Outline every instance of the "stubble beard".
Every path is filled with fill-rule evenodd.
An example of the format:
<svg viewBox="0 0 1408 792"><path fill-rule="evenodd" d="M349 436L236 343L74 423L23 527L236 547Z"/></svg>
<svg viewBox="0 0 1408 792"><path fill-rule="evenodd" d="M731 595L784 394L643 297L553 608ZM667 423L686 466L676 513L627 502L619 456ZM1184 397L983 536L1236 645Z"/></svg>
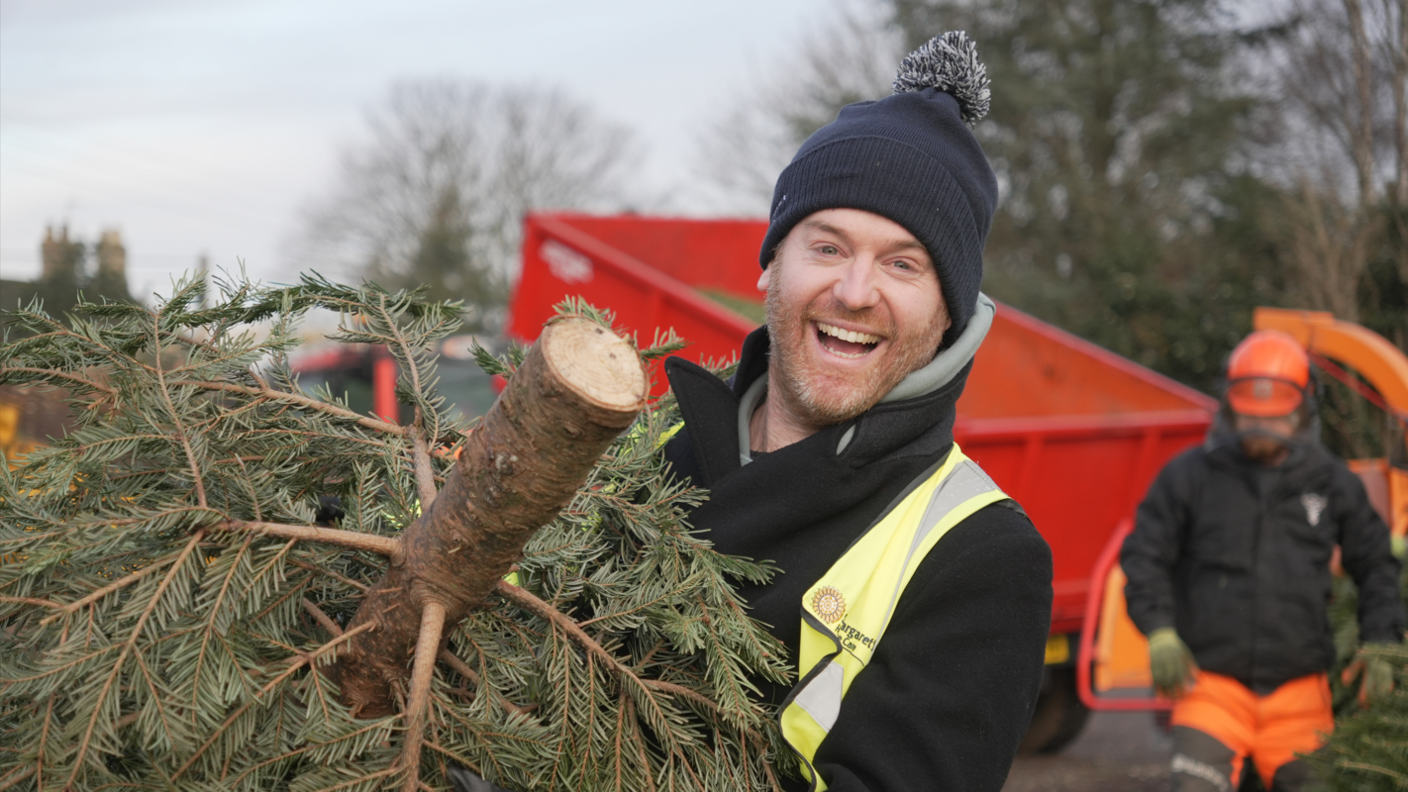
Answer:
<svg viewBox="0 0 1408 792"><path fill-rule="evenodd" d="M776 390L768 397L781 399L789 412L804 423L817 428L845 422L862 414L874 406L909 374L929 363L934 357L946 323L947 313L942 303L925 327L901 335L890 316L877 318L873 310L851 311L828 296L823 304L813 303L795 308L784 305L781 296L781 272L774 272L766 297L766 316L771 338L770 364L771 384ZM827 387L822 374L804 352L812 341L813 321L858 323L889 339L892 349L880 360L878 369L858 373L842 387Z"/></svg>
<svg viewBox="0 0 1408 792"><path fill-rule="evenodd" d="M1266 434L1245 434L1240 439L1240 445L1243 455L1252 461L1262 465L1269 466L1276 465L1289 454L1289 447L1286 441Z"/></svg>

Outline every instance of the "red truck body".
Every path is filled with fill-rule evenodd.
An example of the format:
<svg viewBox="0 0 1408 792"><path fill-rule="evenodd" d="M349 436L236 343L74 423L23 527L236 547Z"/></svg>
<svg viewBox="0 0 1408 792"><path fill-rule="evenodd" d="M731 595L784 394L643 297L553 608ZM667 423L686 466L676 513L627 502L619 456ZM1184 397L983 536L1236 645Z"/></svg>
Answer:
<svg viewBox="0 0 1408 792"><path fill-rule="evenodd" d="M1093 568L1119 522L1133 511L1155 474L1174 454L1202 440L1217 404L1213 399L1009 307L999 306L996 321L978 354L958 409L955 439L1025 509L1053 549L1055 571L1052 633L1071 634L1081 630ZM692 344L682 354L692 359L730 360L756 324L702 293L707 290L760 303L758 252L768 224L755 220L700 220L538 213L526 218L522 275L511 304L510 335L526 342L535 338L556 303L571 295L615 312L619 326L636 331L642 343L649 343L657 329L672 328ZM656 394L668 387L661 373L655 372Z"/></svg>

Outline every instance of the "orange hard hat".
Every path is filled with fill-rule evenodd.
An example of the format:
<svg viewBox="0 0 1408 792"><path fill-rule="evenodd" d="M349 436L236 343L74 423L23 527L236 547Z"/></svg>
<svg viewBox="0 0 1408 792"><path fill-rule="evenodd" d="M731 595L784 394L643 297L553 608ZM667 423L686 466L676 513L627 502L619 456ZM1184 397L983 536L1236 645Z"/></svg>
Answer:
<svg viewBox="0 0 1408 792"><path fill-rule="evenodd" d="M1309 357L1305 349L1291 336L1278 330L1259 330L1246 337L1231 353L1227 369L1227 401L1233 411L1241 415L1267 417L1289 415L1301 406L1309 383Z"/></svg>

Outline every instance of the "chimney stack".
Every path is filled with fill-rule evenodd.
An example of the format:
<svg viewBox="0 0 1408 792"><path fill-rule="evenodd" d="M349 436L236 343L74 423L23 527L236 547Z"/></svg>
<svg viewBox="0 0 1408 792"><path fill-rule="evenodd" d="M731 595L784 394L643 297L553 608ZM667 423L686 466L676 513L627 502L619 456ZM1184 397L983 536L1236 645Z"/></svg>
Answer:
<svg viewBox="0 0 1408 792"><path fill-rule="evenodd" d="M45 237L41 245L42 279L49 282L66 271L69 278L73 277L72 267L73 263L66 254L69 247L68 230L65 224L60 230L59 237L55 238L52 226L46 226Z"/></svg>
<svg viewBox="0 0 1408 792"><path fill-rule="evenodd" d="M102 231L97 248L98 270L99 277L106 282L120 282L125 283L125 248L122 243L120 233L117 229Z"/></svg>

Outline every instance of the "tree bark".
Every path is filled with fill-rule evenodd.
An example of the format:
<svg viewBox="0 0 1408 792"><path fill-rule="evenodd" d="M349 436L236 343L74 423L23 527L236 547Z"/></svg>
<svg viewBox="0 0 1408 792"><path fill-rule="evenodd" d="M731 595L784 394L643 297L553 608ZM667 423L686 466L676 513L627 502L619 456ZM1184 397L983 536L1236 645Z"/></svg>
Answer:
<svg viewBox="0 0 1408 792"><path fill-rule="evenodd" d="M1356 100L1353 104L1357 118L1349 122L1352 143L1350 151L1356 169L1358 188L1358 207L1361 218L1374 202L1377 194L1374 171L1374 127L1373 72L1370 38L1366 30L1363 10L1360 0L1342 0L1347 15L1351 42L1351 60Z"/></svg>
<svg viewBox="0 0 1408 792"><path fill-rule="evenodd" d="M470 435L443 487L432 504L400 537L400 551L391 557L385 577L367 593L348 630L371 621L377 626L351 640L327 674L339 685L342 699L356 717L375 718L395 712L396 689L406 682L427 602L443 608L445 635L473 609L482 607L497 583L522 556L523 547L536 530L554 518L580 488L594 464L619 433L629 426L646 401L648 381L635 347L595 323L580 319L563 319L548 325L478 429Z"/></svg>

